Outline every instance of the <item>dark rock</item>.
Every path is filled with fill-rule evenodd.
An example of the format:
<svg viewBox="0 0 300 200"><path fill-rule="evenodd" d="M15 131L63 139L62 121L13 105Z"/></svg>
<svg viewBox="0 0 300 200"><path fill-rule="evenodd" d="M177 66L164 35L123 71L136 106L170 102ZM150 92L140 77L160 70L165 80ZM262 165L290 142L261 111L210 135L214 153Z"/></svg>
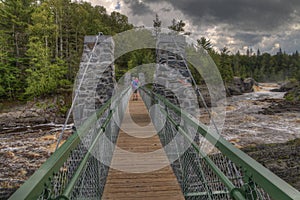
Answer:
<svg viewBox="0 0 300 200"><path fill-rule="evenodd" d="M284 83L279 87L281 88L270 90L272 92L286 92L291 90L294 89L294 88L299 86L299 82L295 81L289 81Z"/></svg>
<svg viewBox="0 0 300 200"><path fill-rule="evenodd" d="M20 118L16 120L16 123L25 124L42 124L47 122L47 120L42 116L39 116L35 117L30 117Z"/></svg>
<svg viewBox="0 0 300 200"><path fill-rule="evenodd" d="M17 189L18 188L0 188L0 199L4 200L9 198Z"/></svg>
<svg viewBox="0 0 300 200"><path fill-rule="evenodd" d="M245 152L260 163L265 166L278 176L290 184L297 189L300 190L300 178L299 180L300 174L300 139L294 139L296 140L289 141L285 143L273 144L266 144L258 145L254 147L248 147L241 149Z"/></svg>
<svg viewBox="0 0 300 200"><path fill-rule="evenodd" d="M271 102L271 105L267 107L262 109L262 110L258 112L259 114L272 115L279 113L290 112L300 112L300 101L288 101L284 100L278 101L280 100L274 100L274 102Z"/></svg>
<svg viewBox="0 0 300 200"><path fill-rule="evenodd" d="M256 85L256 86L258 85L256 81L252 78L248 78L243 81L244 85L244 92L248 93L249 92L253 92L254 90L253 91L253 86Z"/></svg>
<svg viewBox="0 0 300 200"><path fill-rule="evenodd" d="M239 77L234 77L234 78L231 84L230 83L227 89L227 90L229 94L227 95L240 95L244 93L254 92L253 91L253 87L254 85L258 85L256 81L252 78L248 78L244 79Z"/></svg>
<svg viewBox="0 0 300 200"><path fill-rule="evenodd" d="M286 99L274 101L276 100L271 101L271 105L266 108L262 108L264 109L258 113L261 114L272 115L277 113L292 112L300 112L300 87L298 82L298 85L293 84L288 84L290 85L282 87L279 89L275 91L282 91L287 90L287 88L291 88L292 86L293 85L293 89L288 89L288 92L284 95L284 98Z"/></svg>
<svg viewBox="0 0 300 200"><path fill-rule="evenodd" d="M232 86L228 88L228 91L230 96L233 95L242 95L243 93L242 89L236 86Z"/></svg>

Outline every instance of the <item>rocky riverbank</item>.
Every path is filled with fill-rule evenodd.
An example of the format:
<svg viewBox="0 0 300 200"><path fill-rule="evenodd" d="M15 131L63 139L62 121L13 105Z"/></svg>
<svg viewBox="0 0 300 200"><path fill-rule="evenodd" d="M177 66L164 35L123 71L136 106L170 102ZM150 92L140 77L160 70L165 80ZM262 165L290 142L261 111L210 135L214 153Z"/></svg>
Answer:
<svg viewBox="0 0 300 200"><path fill-rule="evenodd" d="M300 112L300 101L289 101L282 99L283 100L278 100L266 99L267 102L268 100L271 104L271 105L265 108L261 111L259 113L267 115L275 115L279 113L296 112Z"/></svg>
<svg viewBox="0 0 300 200"><path fill-rule="evenodd" d="M283 99L276 99L278 100L271 99L267 99L264 101L268 101L272 104L267 107L263 109L260 113L268 115L273 115L279 113L293 112L297 112L300 113L300 84L298 81L292 80L294 81L289 81L284 83L278 88L276 88L269 91L274 92L285 92L284 97Z"/></svg>
<svg viewBox="0 0 300 200"><path fill-rule="evenodd" d="M295 139L284 143L280 143L264 144L253 146L249 146L242 149L245 152L264 166L269 169L274 173L290 184L297 189L300 190L300 139Z"/></svg>
<svg viewBox="0 0 300 200"><path fill-rule="evenodd" d="M57 139L62 129L62 124L64 123L67 110L70 104L69 97L68 95L59 95L25 103L18 103L16 106L9 102L2 102L0 108L1 109L0 116L0 190L0 200L6 199L26 180L41 166L52 153L55 149ZM72 124L68 124L67 131L64 133L63 142L71 133ZM72 123L71 119L68 123Z"/></svg>
<svg viewBox="0 0 300 200"><path fill-rule="evenodd" d="M283 143L300 137L300 112L297 111L297 105L292 104L284 100L285 92L272 92L272 89L280 87L276 84L264 84L260 83L259 86L260 87L259 91L251 93L246 93L241 95L229 97L227 99L226 120L223 129L223 136L229 140L235 140L239 146L253 145L273 143ZM291 107L289 110L283 109L276 111L270 111L273 107L277 106L281 103Z"/></svg>
<svg viewBox="0 0 300 200"><path fill-rule="evenodd" d="M226 122L223 131L225 137L249 155L287 182L300 191L300 105L300 101L291 101L284 98L292 91L295 95L294 91L297 85L289 86L285 84L281 85L273 84L259 84L258 92L244 94L237 96L229 97L228 102L226 118Z"/></svg>
<svg viewBox="0 0 300 200"><path fill-rule="evenodd" d="M0 132L2 128L16 127L24 127L28 126L41 124L54 123L59 124L64 123L67 111L71 103L71 99L61 95L50 97L34 101L29 101L31 102L21 104L17 106L5 105L5 103L2 103L3 107L0 111ZM72 119L70 119L71 124Z"/></svg>
<svg viewBox="0 0 300 200"><path fill-rule="evenodd" d="M244 79L240 77L234 77L232 81L225 86L225 90L227 98L228 97L235 96L253 92L259 90L259 85L253 78L249 77L245 79ZM214 89L212 85L209 91L205 82L201 82L203 83L199 85L198 86L206 104L208 107L212 107L217 106L211 100L211 95L214 96L214 101L223 100L225 94L219 94L215 91L219 91L219 90L215 88ZM200 99L200 107L204 107L203 103Z"/></svg>

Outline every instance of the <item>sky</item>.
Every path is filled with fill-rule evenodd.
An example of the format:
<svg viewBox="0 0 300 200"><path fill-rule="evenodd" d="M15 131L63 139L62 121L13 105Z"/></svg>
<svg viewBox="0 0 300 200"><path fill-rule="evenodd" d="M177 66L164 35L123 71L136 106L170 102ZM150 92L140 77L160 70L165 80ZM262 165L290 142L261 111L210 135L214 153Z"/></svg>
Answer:
<svg viewBox="0 0 300 200"><path fill-rule="evenodd" d="M105 7L108 13L113 11L117 11L128 16L129 22L137 26L144 26L152 27L156 12L162 22L162 27L167 28L171 23L172 19L183 20L186 24L185 30L191 32L191 37L196 40L202 37L209 39L217 50L226 46L233 54L239 50L242 54L246 53L246 48L252 48L255 53L259 48L261 52L266 52L275 54L280 48L287 53L291 53L297 50L300 51L300 0L86 0L95 5L101 5Z"/></svg>

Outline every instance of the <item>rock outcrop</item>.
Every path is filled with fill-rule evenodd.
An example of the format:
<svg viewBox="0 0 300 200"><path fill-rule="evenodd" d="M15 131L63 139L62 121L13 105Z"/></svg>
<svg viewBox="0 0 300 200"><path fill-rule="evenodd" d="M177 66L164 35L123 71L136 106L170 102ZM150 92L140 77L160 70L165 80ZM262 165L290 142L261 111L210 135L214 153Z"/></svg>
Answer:
<svg viewBox="0 0 300 200"><path fill-rule="evenodd" d="M244 79L240 77L234 77L234 78L231 84L230 83L227 89L227 92L229 96L234 95L240 95L244 93L254 92L253 86L258 85L256 81L252 78L248 78Z"/></svg>
<svg viewBox="0 0 300 200"><path fill-rule="evenodd" d="M281 84L280 88L277 88L270 91L272 92L287 92L294 89L294 88L299 87L299 82L295 81L288 81L286 82L282 84Z"/></svg>
<svg viewBox="0 0 300 200"><path fill-rule="evenodd" d="M300 174L300 139L296 139L285 143L274 144L258 145L254 147L247 147L242 150L263 165L269 169L274 173L300 191L300 178L299 180Z"/></svg>
<svg viewBox="0 0 300 200"><path fill-rule="evenodd" d="M299 113L300 111L300 83L296 81L290 81L288 82L283 84L279 89L274 89L270 91L277 92L286 92L284 96L285 99L279 100L270 99L271 103L271 105L265 108L262 108L264 109L258 113L263 114L272 115L274 114L288 112L294 112Z"/></svg>
<svg viewBox="0 0 300 200"><path fill-rule="evenodd" d="M4 111L0 112L0 127L12 127L20 126L20 127L40 124L51 123L55 123L60 124L64 123L67 111L69 107L70 101L67 97L65 98L62 96L58 95L54 97L49 97L46 99L40 100L36 102L29 102L21 106L14 106L9 108ZM70 119L70 123L73 121Z"/></svg>
<svg viewBox="0 0 300 200"><path fill-rule="evenodd" d="M298 83L298 85L288 91L285 95L286 96L284 96L287 101L294 102L299 102L300 104L300 83Z"/></svg>

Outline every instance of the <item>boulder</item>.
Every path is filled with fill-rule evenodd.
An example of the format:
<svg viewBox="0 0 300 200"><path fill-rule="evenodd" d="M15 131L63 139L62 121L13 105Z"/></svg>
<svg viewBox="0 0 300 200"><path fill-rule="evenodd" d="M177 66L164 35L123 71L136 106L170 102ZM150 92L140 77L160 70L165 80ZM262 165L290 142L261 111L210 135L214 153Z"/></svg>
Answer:
<svg viewBox="0 0 300 200"><path fill-rule="evenodd" d="M227 89L228 93L228 95L240 95L244 93L252 92L254 91L253 87L254 85L258 85L256 81L252 78L248 78L244 79L240 77L234 77L234 78L232 82L228 87Z"/></svg>
<svg viewBox="0 0 300 200"><path fill-rule="evenodd" d="M299 82L295 81L288 81L284 83L279 87L281 88L270 90L273 92L287 92L297 87L298 85L299 87Z"/></svg>
<svg viewBox="0 0 300 200"><path fill-rule="evenodd" d="M238 86L234 85L228 87L228 92L229 96L234 95L239 95L243 94L243 90Z"/></svg>
<svg viewBox="0 0 300 200"><path fill-rule="evenodd" d="M245 93L252 92L254 91L253 86L256 86L254 85L258 86L257 82L252 78L247 78L243 81L244 85L244 91Z"/></svg>

